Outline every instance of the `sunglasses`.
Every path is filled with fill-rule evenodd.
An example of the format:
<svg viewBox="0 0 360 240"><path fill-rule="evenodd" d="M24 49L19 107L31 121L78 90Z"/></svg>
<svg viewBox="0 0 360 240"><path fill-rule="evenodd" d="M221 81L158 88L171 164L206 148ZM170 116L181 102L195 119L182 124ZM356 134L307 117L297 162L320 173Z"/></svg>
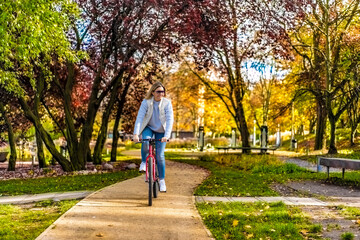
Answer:
<svg viewBox="0 0 360 240"><path fill-rule="evenodd" d="M165 91L155 91L155 93L160 94L165 93Z"/></svg>

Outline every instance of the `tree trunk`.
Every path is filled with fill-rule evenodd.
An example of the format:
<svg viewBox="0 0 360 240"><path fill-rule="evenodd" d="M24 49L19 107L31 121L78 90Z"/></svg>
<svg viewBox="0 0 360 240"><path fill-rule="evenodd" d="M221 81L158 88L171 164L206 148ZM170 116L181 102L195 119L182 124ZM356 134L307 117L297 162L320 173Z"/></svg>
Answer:
<svg viewBox="0 0 360 240"><path fill-rule="evenodd" d="M106 107L105 111L103 112L102 121L100 129L94 150L93 157L93 163L96 164L100 164L102 159L102 151L104 147L106 140L107 136L108 124L111 113L114 106L116 102L119 86L120 88L120 83L118 82L114 85L114 89L111 93L110 99L107 106Z"/></svg>
<svg viewBox="0 0 360 240"><path fill-rule="evenodd" d="M39 168L45 168L46 166L45 156L44 152L43 143L41 136L41 135L37 130L36 132L36 137L37 151L37 155L39 164Z"/></svg>
<svg viewBox="0 0 360 240"><path fill-rule="evenodd" d="M88 107L86 118L81 133L79 147L79 158L84 160L82 161L86 162L90 162L93 161L91 158L90 144L95 120L97 112L99 108L99 100L97 99L98 89L94 88L95 84L93 86L91 95Z"/></svg>
<svg viewBox="0 0 360 240"><path fill-rule="evenodd" d="M249 140L249 133L247 125L243 107L242 102L238 102L238 109L237 113L238 115L239 123L238 127L241 135L242 147L250 147ZM249 153L250 151L251 150L243 149L243 153Z"/></svg>
<svg viewBox="0 0 360 240"><path fill-rule="evenodd" d="M309 127L309 133L314 133L314 129L316 124L316 119L314 120L310 120Z"/></svg>
<svg viewBox="0 0 360 240"><path fill-rule="evenodd" d="M337 152L336 145L335 147L336 137L335 133L336 127L336 120L334 116L331 117L329 114L330 129L330 144L328 152L328 154L336 154Z"/></svg>
<svg viewBox="0 0 360 240"><path fill-rule="evenodd" d="M102 156L102 151L104 147L106 139L107 133L107 123L102 123L98 136L94 150L93 156L92 159L94 164L101 164ZM103 119L104 121L104 118Z"/></svg>
<svg viewBox="0 0 360 240"><path fill-rule="evenodd" d="M350 140L350 144L351 146L355 146L355 142L354 141L357 128L357 125L353 126L355 125L353 123L351 127Z"/></svg>
<svg viewBox="0 0 360 240"><path fill-rule="evenodd" d="M44 87L44 79L41 75L37 81L37 90L34 101L34 114L39 120L39 114L40 98L42 95ZM41 135L37 130L36 133L36 137L37 151L37 155L39 164L39 168L43 168L46 167L45 157Z"/></svg>
<svg viewBox="0 0 360 240"><path fill-rule="evenodd" d="M63 170L67 172L75 170L74 167L71 162L61 155L61 153L57 150L55 145L51 137L46 131L43 127L39 120L33 113L30 109L28 105L22 97L19 97L18 99L26 117L32 122L36 129L41 135L41 137L47 148L52 155L55 160L60 164Z"/></svg>
<svg viewBox="0 0 360 240"><path fill-rule="evenodd" d="M118 108L115 121L113 132L113 139L111 153L111 161L114 162L116 161L117 149L117 145L119 137L119 132L118 130L121 117L123 110L124 105L126 101L126 96L128 92L131 82L128 81L125 86L121 94L121 97L119 101L118 99Z"/></svg>
<svg viewBox="0 0 360 240"><path fill-rule="evenodd" d="M121 117L121 113L118 108L115 120L113 131L113 137L111 153L111 162L116 162L117 150L117 145L119 137L119 132L118 130Z"/></svg>
<svg viewBox="0 0 360 240"><path fill-rule="evenodd" d="M9 119L6 115L6 112L4 106L2 102L0 102L0 111L4 119L8 129L8 136L10 148L10 155L8 167L7 171L15 171L16 159L17 158L16 153L16 147L14 134L13 129L11 123Z"/></svg>
<svg viewBox="0 0 360 240"><path fill-rule="evenodd" d="M315 143L314 150L320 150L324 147L323 145L323 141L326 129L327 115L327 113L325 105L321 99L317 99L317 115L316 128Z"/></svg>
<svg viewBox="0 0 360 240"><path fill-rule="evenodd" d="M72 165L75 170L85 170L86 159L80 150L79 146L80 146L78 139L78 135L75 126L74 122L74 118L71 110L72 102L72 98L73 86L75 81L75 77L74 64L72 63L67 63L68 71L68 75L64 91L63 90L64 102L64 110L65 114L66 132L64 133L67 143L67 147L69 155ZM91 138L91 131L90 136Z"/></svg>

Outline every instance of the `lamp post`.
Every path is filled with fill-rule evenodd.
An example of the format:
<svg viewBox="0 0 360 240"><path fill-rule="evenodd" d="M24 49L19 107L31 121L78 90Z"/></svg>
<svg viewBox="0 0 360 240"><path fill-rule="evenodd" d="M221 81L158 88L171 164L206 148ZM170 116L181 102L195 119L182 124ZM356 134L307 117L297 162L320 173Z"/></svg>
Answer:
<svg viewBox="0 0 360 240"><path fill-rule="evenodd" d="M281 146L281 135L280 124L278 124L278 127L276 137L276 146L279 147Z"/></svg>
<svg viewBox="0 0 360 240"><path fill-rule="evenodd" d="M232 128L232 132L231 145L232 147L236 147L236 128Z"/></svg>
<svg viewBox="0 0 360 240"><path fill-rule="evenodd" d="M204 147L204 128L203 126L199 126L199 141L198 143L200 151L203 151Z"/></svg>
<svg viewBox="0 0 360 240"><path fill-rule="evenodd" d="M256 144L256 120L254 120L254 124L253 139L253 146L257 145Z"/></svg>

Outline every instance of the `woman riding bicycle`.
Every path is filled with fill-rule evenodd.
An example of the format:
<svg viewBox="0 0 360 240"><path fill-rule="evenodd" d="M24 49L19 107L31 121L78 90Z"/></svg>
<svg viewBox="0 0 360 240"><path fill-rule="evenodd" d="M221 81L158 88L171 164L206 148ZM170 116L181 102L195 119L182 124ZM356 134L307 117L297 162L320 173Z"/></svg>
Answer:
<svg viewBox="0 0 360 240"><path fill-rule="evenodd" d="M173 110L171 102L169 99L165 98L166 94L166 89L160 82L156 82L150 88L141 104L135 124L133 140L138 143L139 139L139 135L142 134L142 139L148 139L150 138L161 139L161 142L156 142L156 156L159 174L159 178L160 192L166 192L165 175L165 157L164 153L167 140L170 138L173 124ZM149 149L149 142L142 142L141 153L142 161L140 165L139 171L146 171L146 160Z"/></svg>

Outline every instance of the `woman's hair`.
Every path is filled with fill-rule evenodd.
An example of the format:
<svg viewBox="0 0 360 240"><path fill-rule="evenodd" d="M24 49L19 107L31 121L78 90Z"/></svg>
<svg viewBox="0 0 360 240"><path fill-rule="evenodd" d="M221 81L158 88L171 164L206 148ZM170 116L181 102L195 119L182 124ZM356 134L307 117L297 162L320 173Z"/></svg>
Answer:
<svg viewBox="0 0 360 240"><path fill-rule="evenodd" d="M157 88L162 87L164 88L164 98L166 95L166 89L162 83L158 81L159 82L155 82L151 87L147 93L145 97L145 99L150 99L152 98L152 94Z"/></svg>

